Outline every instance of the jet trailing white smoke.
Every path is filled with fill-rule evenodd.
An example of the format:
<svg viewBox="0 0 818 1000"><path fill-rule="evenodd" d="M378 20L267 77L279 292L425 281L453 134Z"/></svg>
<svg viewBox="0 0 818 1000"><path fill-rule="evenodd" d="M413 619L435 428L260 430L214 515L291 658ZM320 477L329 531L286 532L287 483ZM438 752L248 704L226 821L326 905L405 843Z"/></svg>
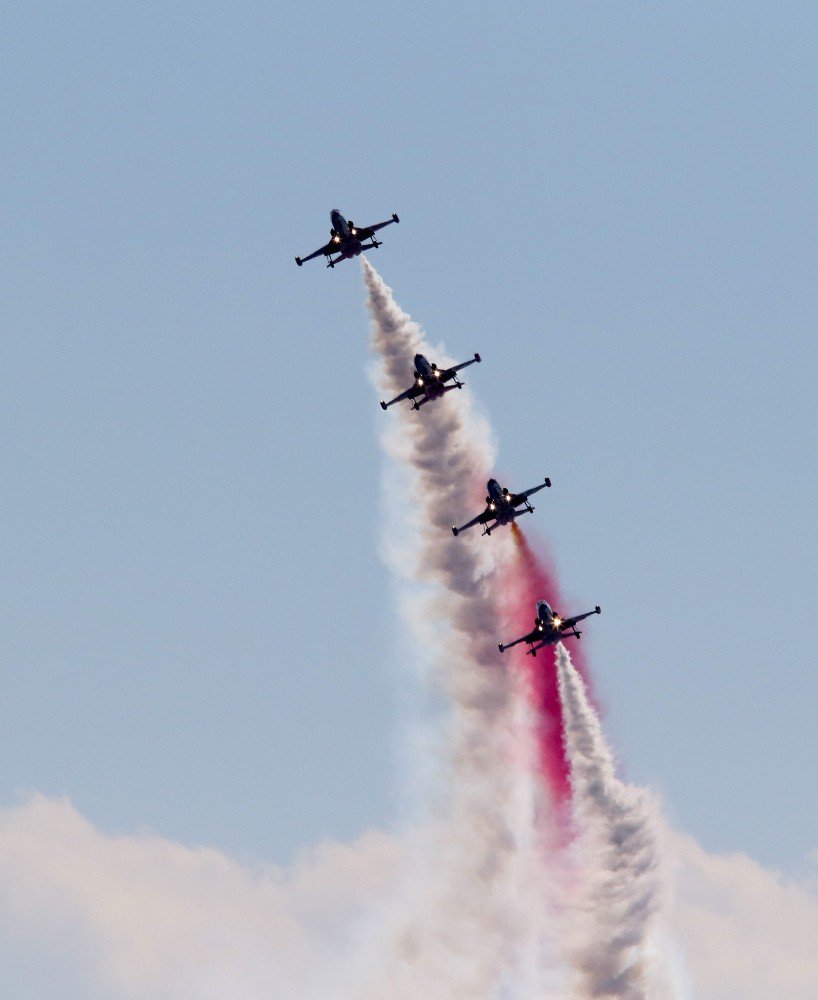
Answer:
<svg viewBox="0 0 818 1000"><path fill-rule="evenodd" d="M438 638L433 668L450 704L450 719L441 755L445 775L443 805L416 857L409 892L383 946L383 974L368 984L367 999L388 995L400 1000L422 996L435 1000L495 1000L500 994L539 997L561 995L561 980L543 933L557 934L557 948L576 971L576 1000L605 997L627 1000L656 1000L658 987L648 954L650 928L659 904L658 852L651 806L644 793L619 781L599 723L565 649L558 646L559 684L578 838L574 848L580 857L581 905L557 928L539 889L572 881L563 856L541 857L530 849L531 815L519 808L521 787L528 776L520 762L518 701L510 673L498 659L496 643L501 630L496 569L514 564L512 533L501 532L488 543L476 533L453 539L449 530L453 520L478 508L493 459L489 426L473 407L471 393L452 392L416 412L408 405L391 410L383 442L401 470L409 469L412 507L395 534L411 540L411 550L393 548L399 574L427 587L431 597L424 606L413 600L406 610L411 629L428 645L430 632ZM389 399L403 391L411 379L415 354L433 354L417 324L401 310L371 264L363 260L374 348L381 361L377 381ZM433 360L448 365L437 351Z"/></svg>
<svg viewBox="0 0 818 1000"><path fill-rule="evenodd" d="M578 850L582 860L583 903L570 954L578 975L576 1000L605 997L627 1000L655 1000L661 987L650 956L650 931L660 903L661 889L657 827L652 804L643 790L625 784L616 777L613 760L598 718L589 701L583 680L572 664L566 648L559 643L556 656L560 696L564 714L564 738L569 761L573 809L579 832Z"/></svg>
<svg viewBox="0 0 818 1000"><path fill-rule="evenodd" d="M416 412L408 406L390 411L389 424L398 421L399 434L385 432L386 448L413 472L410 488L413 507L411 576L431 591L420 613L416 601L407 611L411 627L428 642L430 618L441 632L433 669L450 700L451 710L443 756L445 804L434 826L433 843L425 845L414 878L412 916L393 934L391 959L374 993L379 996L476 1000L494 998L520 936L510 879L515 855L513 816L514 778L510 767L511 689L507 672L499 667L496 643L500 629L489 587L494 560L508 553L508 542L498 538L489 548L470 536L454 540L449 527L469 502L479 502L491 465L490 435L485 421L476 414L466 393L451 393ZM396 304L389 289L366 260L362 260L372 318L372 344L382 362L378 385L391 397L402 391L411 379L414 355L431 352L419 328ZM406 576L405 558L399 571Z"/></svg>

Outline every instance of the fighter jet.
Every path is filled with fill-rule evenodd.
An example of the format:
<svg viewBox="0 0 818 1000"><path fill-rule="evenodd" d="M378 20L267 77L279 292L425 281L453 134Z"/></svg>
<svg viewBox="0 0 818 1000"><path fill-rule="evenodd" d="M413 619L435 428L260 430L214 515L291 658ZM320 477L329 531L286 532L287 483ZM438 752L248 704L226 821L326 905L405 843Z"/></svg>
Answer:
<svg viewBox="0 0 818 1000"><path fill-rule="evenodd" d="M389 402L380 401L383 410L396 403L405 399L412 399L412 408L418 410L426 402L439 398L449 391L463 387L463 383L457 379L456 373L474 363L478 363L482 360L479 354L475 353L473 359L447 369L441 369L434 363L430 363L424 355L418 353L414 358L414 384ZM455 384L448 386L443 384L453 379ZM419 396L424 397L418 401Z"/></svg>
<svg viewBox="0 0 818 1000"><path fill-rule="evenodd" d="M337 209L333 209L330 214L332 226L328 243L305 258L295 257L298 266L321 255L328 259L327 267L333 268L339 261L357 256L363 251L378 247L382 245L375 237L375 233L386 226L400 221L398 215L393 213L392 219L366 227L357 227L351 220L347 221ZM338 257L332 257L337 253Z"/></svg>
<svg viewBox="0 0 818 1000"><path fill-rule="evenodd" d="M601 613L601 608L597 605L594 610L571 618L563 619L554 611L546 601L537 601L537 614L533 630L529 633L505 645L499 643L499 649L501 653L505 650L522 642L528 643L532 647L526 653L536 657L537 650L549 645L553 645L568 636L579 638L582 633L575 627L578 623L591 615Z"/></svg>
<svg viewBox="0 0 818 1000"><path fill-rule="evenodd" d="M488 494L486 498L487 507L483 512L461 527L452 527L452 532L456 537L460 532L477 524L485 524L483 534L490 535L492 530L499 525L503 525L513 522L515 518L527 512L533 513L534 509L528 501L530 496L545 487L551 487L551 480L546 476L543 484L533 487L518 494L512 494L494 479L490 479L487 484ZM524 509L516 510L520 505L524 505Z"/></svg>

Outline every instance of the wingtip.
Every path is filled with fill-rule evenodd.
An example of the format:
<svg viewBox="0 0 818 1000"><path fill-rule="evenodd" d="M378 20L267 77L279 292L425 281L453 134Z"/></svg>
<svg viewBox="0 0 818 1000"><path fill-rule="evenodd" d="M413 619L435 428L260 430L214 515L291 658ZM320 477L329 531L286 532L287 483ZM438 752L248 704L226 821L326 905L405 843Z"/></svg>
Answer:
<svg viewBox="0 0 818 1000"><path fill-rule="evenodd" d="M385 411L387 408L387 403L383 401L380 401L380 405L383 410Z"/></svg>
<svg viewBox="0 0 818 1000"><path fill-rule="evenodd" d="M295 260L298 266L301 267L303 263L302 259L296 255Z"/></svg>
<svg viewBox="0 0 818 1000"><path fill-rule="evenodd" d="M601 608L598 604L596 607L595 605L595 611L597 614L601 614Z"/></svg>
<svg viewBox="0 0 818 1000"><path fill-rule="evenodd" d="M392 218L395 223L399 223L400 221L399 217L396 213L392 213Z"/></svg>
<svg viewBox="0 0 818 1000"><path fill-rule="evenodd" d="M458 528L453 526L451 530L454 536L457 537L459 530Z"/></svg>
<svg viewBox="0 0 818 1000"><path fill-rule="evenodd" d="M498 648L500 652L500 653L504 652L504 648L503 644L498 644Z"/></svg>

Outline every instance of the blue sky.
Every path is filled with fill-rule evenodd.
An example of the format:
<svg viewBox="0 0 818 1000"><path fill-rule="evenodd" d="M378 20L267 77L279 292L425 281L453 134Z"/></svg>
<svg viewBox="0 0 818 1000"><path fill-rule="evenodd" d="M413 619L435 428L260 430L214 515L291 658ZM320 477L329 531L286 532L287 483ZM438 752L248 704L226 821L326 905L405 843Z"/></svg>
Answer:
<svg viewBox="0 0 818 1000"><path fill-rule="evenodd" d="M670 819L712 851L745 850L767 865L798 871L815 842L816 575L815 319L816 13L811 5L628 5L408 6L107 5L15 5L4 14L2 202L3 421L2 572L0 803L12 804L25 789L70 796L81 813L109 832L149 828L164 836L279 862L323 837L347 838L402 816L406 744L417 708L380 547L383 414L367 377L367 321L360 268L293 264L326 239L332 206L363 224L401 214L372 258L402 305L455 356L484 358L467 382L490 414L499 446L498 473L525 487L547 473L555 485L532 520L554 549L567 592L606 612L587 633L599 692L626 776L660 789Z"/></svg>

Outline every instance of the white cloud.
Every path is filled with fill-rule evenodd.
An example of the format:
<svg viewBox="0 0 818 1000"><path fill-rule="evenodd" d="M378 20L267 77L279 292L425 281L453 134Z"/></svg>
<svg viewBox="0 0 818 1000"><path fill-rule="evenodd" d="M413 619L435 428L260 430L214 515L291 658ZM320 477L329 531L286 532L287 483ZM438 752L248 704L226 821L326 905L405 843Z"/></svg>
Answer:
<svg viewBox="0 0 818 1000"><path fill-rule="evenodd" d="M149 834L123 837L107 837L82 818L68 801L33 797L27 804L0 812L0 929L6 945L0 955L0 983L18 972L34 951L45 968L63 963L68 955L88 996L150 1000L253 1000L272 997L327 998L346 995L343 974L361 952L356 937L376 909L383 892L391 890L401 847L382 833L368 834L352 845L324 844L312 850L285 872L272 867L251 872L214 849L186 847ZM53 992L26 991L19 996L63 997L58 984L46 987Z"/></svg>
<svg viewBox="0 0 818 1000"><path fill-rule="evenodd" d="M818 995L818 898L810 889L765 868L743 854L725 856L708 854L690 837L680 834L669 834L667 847L676 861L675 901L669 912L672 930L680 950L693 996L700 1000L768 1000L777 996L789 1000L814 1000Z"/></svg>
<svg viewBox="0 0 818 1000"><path fill-rule="evenodd" d="M272 866L252 871L211 848L192 848L146 833L130 836L105 836L79 814L68 801L37 797L0 813L0 978L3 1000L203 1000L351 1000L361 996L371 970L382 967L384 932L404 890L409 853L398 839L375 831L349 845L325 843L304 854L286 871ZM675 901L667 908L668 932L689 987L678 995L703 1000L814 1000L818 993L818 899L810 891L741 855L711 856L687 835L668 833L664 846L675 863ZM563 1000L557 993L547 993L541 1000Z"/></svg>

